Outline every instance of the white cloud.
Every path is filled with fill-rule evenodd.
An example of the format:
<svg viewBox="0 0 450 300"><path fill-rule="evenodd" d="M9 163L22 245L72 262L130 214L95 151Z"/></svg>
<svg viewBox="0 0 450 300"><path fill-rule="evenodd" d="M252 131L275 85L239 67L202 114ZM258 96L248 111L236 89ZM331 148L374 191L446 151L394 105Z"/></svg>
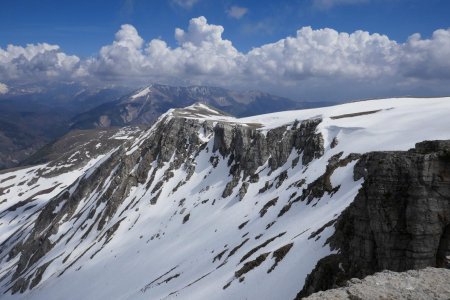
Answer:
<svg viewBox="0 0 450 300"><path fill-rule="evenodd" d="M0 95L3 94L9 93L8 92L9 90L7 85L0 82Z"/></svg>
<svg viewBox="0 0 450 300"><path fill-rule="evenodd" d="M70 76L77 67L80 61L78 57L65 54L60 50L59 46L43 43L41 44L30 44L24 47L9 45L4 49L0 48L0 72L1 78L6 81L16 80L20 80L24 82L52 78L58 78Z"/></svg>
<svg viewBox="0 0 450 300"><path fill-rule="evenodd" d="M247 65L248 71L265 76L270 77L276 74L278 79L292 81L297 81L307 77L326 78L338 76L343 78L368 79L390 74L394 72L392 63L395 59L399 47L395 41L389 40L387 36L359 31L350 34L338 32L332 29L326 29L314 30L310 27L305 27L297 31L296 37L289 37L272 44L268 44L250 51L247 56Z"/></svg>
<svg viewBox="0 0 450 300"><path fill-rule="evenodd" d="M182 7L186 9L188 9L192 8L195 4L199 2L199 0L171 0L173 4L175 4Z"/></svg>
<svg viewBox="0 0 450 300"><path fill-rule="evenodd" d="M246 13L247 15L248 9L244 7L242 7L236 6L232 6L226 11L228 15L229 16L236 19L241 19Z"/></svg>
<svg viewBox="0 0 450 300"><path fill-rule="evenodd" d="M367 3L371 0L313 0L313 6L318 8L321 9L329 9L335 6L344 5L360 4Z"/></svg>
<svg viewBox="0 0 450 300"><path fill-rule="evenodd" d="M132 25L124 25L116 36L116 40L111 44L102 48L98 57L89 60L83 66L87 74L95 74L95 77L105 77L109 80L120 80L124 79L145 81L152 80L159 80L182 81L187 78L200 81L209 78L218 82L223 80L222 76L227 76L233 71L237 71L237 64L241 55L233 46L230 41L222 39L223 27L208 24L206 18L201 17L190 20L187 31L177 28L175 32L175 37L178 43L178 47L174 49L170 48L163 40L155 39L144 46L142 40Z"/></svg>
<svg viewBox="0 0 450 300"><path fill-rule="evenodd" d="M400 66L400 70L405 76L423 79L438 79L443 78L450 79L450 52L450 29L445 30L441 29L435 31L432 35L431 39L422 39L420 34L413 34L403 46L401 57L399 60Z"/></svg>
<svg viewBox="0 0 450 300"><path fill-rule="evenodd" d="M88 75L95 77L92 79L103 81L120 80L121 75L125 78L131 75L138 75L142 77L146 62L142 49L144 41L139 35L136 29L132 25L126 24L121 26L121 29L116 33L114 42L110 45L105 46L101 48L98 56L87 60L81 66L77 73L78 77L90 76Z"/></svg>
<svg viewBox="0 0 450 300"><path fill-rule="evenodd" d="M187 33L183 29L177 28L175 31L175 37L178 43L181 45L188 43L191 43L197 46L201 46L203 43L218 44L223 41L221 36L224 30L222 26L208 24L206 18L202 16L202 17L195 18L190 20Z"/></svg>
<svg viewBox="0 0 450 300"><path fill-rule="evenodd" d="M204 16L189 20L188 29L175 29L176 47L171 47L164 41L156 38L146 43L132 25L123 25L117 33L113 42L101 48L97 56L80 61L78 57L64 54L57 46L45 44L29 45L25 47L9 46L4 50L0 48L0 79L10 86L19 81L55 80L68 79L96 85L119 83L138 86L152 82L171 84L193 84L216 85L234 88L254 88L291 96L295 98L328 99L383 96L391 94L437 93L450 93L450 30L438 29L428 40L414 34L404 43L398 43L384 35L362 31L347 33L326 28L314 30L310 26L299 29L295 35L253 49L247 53L239 52L231 42L222 37L224 30L222 26L209 24Z"/></svg>

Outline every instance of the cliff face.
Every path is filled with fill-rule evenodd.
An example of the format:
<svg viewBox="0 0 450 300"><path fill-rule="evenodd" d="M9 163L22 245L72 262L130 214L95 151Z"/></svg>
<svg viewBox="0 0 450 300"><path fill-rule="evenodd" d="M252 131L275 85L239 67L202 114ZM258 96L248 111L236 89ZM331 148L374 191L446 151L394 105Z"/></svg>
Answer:
<svg viewBox="0 0 450 300"><path fill-rule="evenodd" d="M328 241L333 249L338 249L338 253L320 260L314 271L308 276L305 286L298 296L303 296L319 290L325 290L341 284L346 280L355 277L362 278L367 275L383 270L403 271L428 267L450 267L450 141L430 141L418 143L414 149L404 152L374 152L363 155L356 165L354 171L355 180L364 177L364 184L353 202L339 218L335 226L336 232Z"/></svg>
<svg viewBox="0 0 450 300"><path fill-rule="evenodd" d="M228 157L228 164L230 167L230 173L233 177L224 190L223 197L231 195L234 187L238 184L240 177L246 178L250 176L250 180L257 180L258 176L255 172L261 166L267 162L271 172L285 165L293 150L302 154L301 164L306 165L310 163L313 159L321 157L324 151L322 135L316 132L316 128L320 123L322 119L314 119L301 122L296 122L290 126L282 126L269 131L265 134L258 132L254 124L249 124L249 126L239 126L228 124L218 124L214 129L214 143L213 152L217 152L224 157ZM246 185L244 181L243 188L244 190Z"/></svg>

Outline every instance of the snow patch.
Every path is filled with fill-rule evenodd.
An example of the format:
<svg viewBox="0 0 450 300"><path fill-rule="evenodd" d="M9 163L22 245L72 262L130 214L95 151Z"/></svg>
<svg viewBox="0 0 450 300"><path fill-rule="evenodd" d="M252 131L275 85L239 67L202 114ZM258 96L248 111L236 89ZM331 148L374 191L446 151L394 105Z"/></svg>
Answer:
<svg viewBox="0 0 450 300"><path fill-rule="evenodd" d="M131 95L131 99L134 99L146 96L150 93L151 93L151 88L149 87L147 87L145 88L139 92L132 96Z"/></svg>

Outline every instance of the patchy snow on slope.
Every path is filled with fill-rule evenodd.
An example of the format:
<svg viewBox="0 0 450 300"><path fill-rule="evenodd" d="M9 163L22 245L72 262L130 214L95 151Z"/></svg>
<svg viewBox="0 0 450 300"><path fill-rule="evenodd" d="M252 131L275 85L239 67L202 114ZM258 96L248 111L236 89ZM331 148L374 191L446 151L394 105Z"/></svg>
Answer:
<svg viewBox="0 0 450 300"><path fill-rule="evenodd" d="M19 228L28 228L33 223L41 209L54 197L66 189L87 172L93 170L97 162L105 156L102 155L90 160L87 164L70 172L57 175L46 175L59 169L59 166L50 167L46 164L20 169L16 171L0 174L0 243L5 241L14 232ZM54 211L59 211L60 205Z"/></svg>

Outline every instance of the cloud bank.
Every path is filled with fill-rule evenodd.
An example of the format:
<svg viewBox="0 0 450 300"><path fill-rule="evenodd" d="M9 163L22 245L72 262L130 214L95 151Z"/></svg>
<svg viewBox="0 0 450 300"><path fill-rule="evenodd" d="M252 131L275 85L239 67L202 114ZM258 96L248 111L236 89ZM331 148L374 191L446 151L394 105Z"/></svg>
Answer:
<svg viewBox="0 0 450 300"><path fill-rule="evenodd" d="M67 80L93 85L120 84L139 86L153 82L172 84L197 84L223 86L231 88L249 88L260 89L297 98L332 100L336 99L357 98L403 94L450 94L450 29L438 29L428 40L415 33L404 43L399 43L384 35L362 31L347 33L328 28L315 30L310 27L300 28L295 35L253 49L246 53L238 51L230 41L222 37L224 30L223 26L210 24L205 17L190 19L187 29L176 28L175 33L177 46L173 48L160 38L146 42L132 25L122 25L113 42L101 48L97 56L82 60L73 55L66 55L57 45L41 44L31 44L24 47L10 45L4 49L0 48L0 80L11 87L20 82L31 82Z"/></svg>
<svg viewBox="0 0 450 300"><path fill-rule="evenodd" d="M0 48L0 78L4 81L8 82L21 81L25 83L44 79L47 80L57 80L63 77L71 77L75 74L81 60L76 56L67 55L60 50L59 46L43 43L41 44L29 44L25 47L9 45L4 49Z"/></svg>

